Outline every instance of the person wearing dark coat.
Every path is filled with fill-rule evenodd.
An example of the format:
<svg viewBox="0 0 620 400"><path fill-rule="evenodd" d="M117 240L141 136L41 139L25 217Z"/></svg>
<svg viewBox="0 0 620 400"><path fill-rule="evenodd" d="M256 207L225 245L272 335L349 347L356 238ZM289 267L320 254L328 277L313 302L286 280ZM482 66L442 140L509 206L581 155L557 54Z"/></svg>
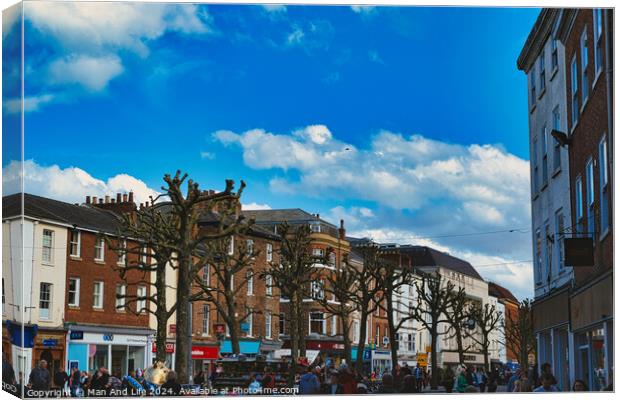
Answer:
<svg viewBox="0 0 620 400"><path fill-rule="evenodd" d="M409 374L405 376L404 375L402 387L400 391L400 393L408 393L406 394L413 393L418 393L417 383L415 378L413 375Z"/></svg>
<svg viewBox="0 0 620 400"><path fill-rule="evenodd" d="M64 369L64 368L60 367L58 371L55 373L54 378L54 382L55 386L62 390L64 389L65 385L69 380L69 376Z"/></svg>
<svg viewBox="0 0 620 400"><path fill-rule="evenodd" d="M388 373L384 373L382 377L382 382L377 391L377 393L386 394L392 393L396 393L396 391L394 387L394 380L392 375Z"/></svg>
<svg viewBox="0 0 620 400"><path fill-rule="evenodd" d="M29 381L28 386L32 389L37 391L42 390L46 391L50 389L51 383L51 377L49 372L47 368L47 360L40 360L39 365L32 370L29 377Z"/></svg>
<svg viewBox="0 0 620 400"><path fill-rule="evenodd" d="M175 371L169 371L166 378L166 382L161 386L161 395L168 396L179 396L181 391L181 385L177 382L176 375Z"/></svg>

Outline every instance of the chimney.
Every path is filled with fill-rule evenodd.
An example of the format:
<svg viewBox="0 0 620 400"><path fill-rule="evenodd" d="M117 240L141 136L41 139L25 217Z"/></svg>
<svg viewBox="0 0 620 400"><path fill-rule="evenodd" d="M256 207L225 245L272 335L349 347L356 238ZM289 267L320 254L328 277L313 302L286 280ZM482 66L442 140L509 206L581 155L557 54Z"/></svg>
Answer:
<svg viewBox="0 0 620 400"><path fill-rule="evenodd" d="M99 200L99 204L103 204L103 199L100 198Z"/></svg>
<svg viewBox="0 0 620 400"><path fill-rule="evenodd" d="M116 196L116 203L121 203L121 193L117 193Z"/></svg>
<svg viewBox="0 0 620 400"><path fill-rule="evenodd" d="M111 204L115 204L115 199L113 198L110 200Z"/></svg>
<svg viewBox="0 0 620 400"><path fill-rule="evenodd" d="M92 199L92 204L97 204L97 196L93 196Z"/></svg>
<svg viewBox="0 0 620 400"><path fill-rule="evenodd" d="M125 192L122 196L122 202L125 203L127 202L127 195Z"/></svg>
<svg viewBox="0 0 620 400"><path fill-rule="evenodd" d="M86 204L90 204L91 202L91 196L86 196Z"/></svg>
<svg viewBox="0 0 620 400"><path fill-rule="evenodd" d="M129 192L129 197L128 201L131 203L135 202L134 201L134 195L132 191Z"/></svg>
<svg viewBox="0 0 620 400"><path fill-rule="evenodd" d="M104 203L106 204L110 203L110 197L109 195L105 195L105 199Z"/></svg>
<svg viewBox="0 0 620 400"><path fill-rule="evenodd" d="M346 234L345 236L346 231L344 227L344 221L342 218L340 221L340 227L338 231L339 233L339 238L342 240L344 240L346 236Z"/></svg>

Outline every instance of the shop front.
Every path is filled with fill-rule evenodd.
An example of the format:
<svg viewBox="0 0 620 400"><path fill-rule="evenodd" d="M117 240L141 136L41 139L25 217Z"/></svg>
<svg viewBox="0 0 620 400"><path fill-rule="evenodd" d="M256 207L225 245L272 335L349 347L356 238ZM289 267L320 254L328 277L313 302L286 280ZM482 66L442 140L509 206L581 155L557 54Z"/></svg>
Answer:
<svg viewBox="0 0 620 400"><path fill-rule="evenodd" d="M34 339L33 356L33 368L39 360L47 360L48 369L53 376L59 369L65 365L65 354L66 336L64 330L52 330L39 328L38 332Z"/></svg>
<svg viewBox="0 0 620 400"><path fill-rule="evenodd" d="M128 371L143 370L151 364L152 356L152 345L151 338L154 331L145 329L95 327L91 326L71 326L68 332L69 337L67 354L68 368L76 367L80 370L95 371L101 367L105 367L112 374L126 375Z"/></svg>
<svg viewBox="0 0 620 400"><path fill-rule="evenodd" d="M613 360L613 302L609 301L613 296L612 288L614 276L610 273L575 291L571 298L571 320L573 335L573 346L575 362L575 378L584 380L592 391L605 390L612 382L614 365Z"/></svg>
<svg viewBox="0 0 620 400"><path fill-rule="evenodd" d="M193 372L195 376L200 371L202 371L206 380L208 378L214 369L215 364L220 355L220 349L218 345L193 344L191 350L191 356L193 364Z"/></svg>
<svg viewBox="0 0 620 400"><path fill-rule="evenodd" d="M29 376L33 364L36 360L33 356L33 350L35 342L35 338L38 333L38 325L25 325L7 320L4 327L8 335L10 347L9 357L15 372L15 376L19 381L20 375L25 379ZM4 338L3 338L3 350L5 346ZM9 346L8 342L6 346Z"/></svg>
<svg viewBox="0 0 620 400"><path fill-rule="evenodd" d="M175 341L167 341L166 344L166 358L164 362L167 367L171 369L174 367L175 357ZM152 349L152 359L155 363L157 348L156 343L153 338Z"/></svg>
<svg viewBox="0 0 620 400"><path fill-rule="evenodd" d="M450 366L456 366L460 364L459 353L455 351L441 351L441 367ZM465 353L463 358L466 365L477 366L484 367L484 355L480 353Z"/></svg>

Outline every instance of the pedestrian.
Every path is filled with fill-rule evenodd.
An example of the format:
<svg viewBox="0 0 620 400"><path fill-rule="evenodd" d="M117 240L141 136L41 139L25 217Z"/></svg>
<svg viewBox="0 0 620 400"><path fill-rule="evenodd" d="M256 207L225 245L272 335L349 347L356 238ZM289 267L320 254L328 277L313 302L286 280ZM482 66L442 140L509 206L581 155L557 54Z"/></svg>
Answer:
<svg viewBox="0 0 620 400"><path fill-rule="evenodd" d="M487 376L482 368L478 367L476 374L476 379L478 384L478 388L479 388L481 393L485 392L487 380Z"/></svg>
<svg viewBox="0 0 620 400"><path fill-rule="evenodd" d="M202 386L204 383L204 374L202 370L198 370L193 379L193 383Z"/></svg>
<svg viewBox="0 0 620 400"><path fill-rule="evenodd" d="M41 390L46 391L50 390L51 383L51 379L50 374L47 368L47 361L43 359L39 361L38 366L34 368L31 372L29 377L28 388L35 390Z"/></svg>
<svg viewBox="0 0 620 400"><path fill-rule="evenodd" d="M303 395L318 394L320 389L320 384L319 380L311 367L307 367L307 372L300 377L299 386L299 394Z"/></svg>
<svg viewBox="0 0 620 400"><path fill-rule="evenodd" d="M263 389L268 389L270 390L266 392L269 394L273 393L273 388L274 390L276 386L275 377L271 369L267 368L263 377L261 381L261 386L262 384Z"/></svg>
<svg viewBox="0 0 620 400"><path fill-rule="evenodd" d="M572 390L575 392L588 391L588 388L586 384L583 380L578 379L573 383Z"/></svg>
<svg viewBox="0 0 620 400"><path fill-rule="evenodd" d="M251 375L250 373L250 383L248 389L248 393L251 394L260 394L262 390L261 385L258 381L256 376L253 372Z"/></svg>
<svg viewBox="0 0 620 400"><path fill-rule="evenodd" d="M414 371L416 380L417 382L417 386L420 390L423 388L424 384L424 374L422 368L419 364L416 364L416 367Z"/></svg>
<svg viewBox="0 0 620 400"><path fill-rule="evenodd" d="M514 392L514 385L516 381L520 379L521 373L522 372L520 368L518 368L513 375L509 378L507 386L507 391L510 392Z"/></svg>
<svg viewBox="0 0 620 400"><path fill-rule="evenodd" d="M534 390L534 392L555 392L559 391L556 386L552 383L556 379L550 373L546 373L541 376L541 385Z"/></svg>
<svg viewBox="0 0 620 400"><path fill-rule="evenodd" d="M177 376L175 371L169 370L166 375L166 380L160 388L160 394L166 396L179 396L181 392L181 385L177 381Z"/></svg>
<svg viewBox="0 0 620 400"><path fill-rule="evenodd" d="M377 393L387 394L392 393L396 393L396 391L394 387L394 380L392 375L388 373L384 373L382 377L382 381L381 384L378 389Z"/></svg>
<svg viewBox="0 0 620 400"><path fill-rule="evenodd" d="M71 370L71 374L69 383L70 393L72 397L78 397L79 395L81 383L81 374L78 368L74 366Z"/></svg>
<svg viewBox="0 0 620 400"><path fill-rule="evenodd" d="M335 372L332 372L329 379L329 383L325 386L325 390L324 393L332 395L337 394L343 394L343 388L341 384L340 386L339 379L339 372L337 371L333 371Z"/></svg>
<svg viewBox="0 0 620 400"><path fill-rule="evenodd" d="M557 381L552 372L551 364L546 362L541 365L541 376L545 374L551 375L552 379L553 385L557 385Z"/></svg>
<svg viewBox="0 0 620 400"><path fill-rule="evenodd" d="M16 385L15 373L14 370L5 353L3 351L2 358L2 382L11 385Z"/></svg>
<svg viewBox="0 0 620 400"><path fill-rule="evenodd" d="M486 390L493 393L497 391L497 388L499 380L499 370L496 368L495 370L491 371L490 376L489 374Z"/></svg>
<svg viewBox="0 0 620 400"><path fill-rule="evenodd" d="M459 366L457 369L457 376L455 382L455 388L458 393L465 393L465 389L469 386L466 375L467 369L465 366Z"/></svg>
<svg viewBox="0 0 620 400"><path fill-rule="evenodd" d="M69 376L66 372L62 366L58 368L58 370L54 375L54 383L56 387L60 389L63 397L66 396L66 392L65 387L67 383L69 380Z"/></svg>
<svg viewBox="0 0 620 400"><path fill-rule="evenodd" d="M526 372L522 371L519 378L515 383L515 388L514 392L531 392L532 390L532 383L528 377L528 375Z"/></svg>
<svg viewBox="0 0 620 400"><path fill-rule="evenodd" d="M351 370L346 364L341 364L339 369L338 378L338 383L341 385L343 394L357 394L357 383Z"/></svg>

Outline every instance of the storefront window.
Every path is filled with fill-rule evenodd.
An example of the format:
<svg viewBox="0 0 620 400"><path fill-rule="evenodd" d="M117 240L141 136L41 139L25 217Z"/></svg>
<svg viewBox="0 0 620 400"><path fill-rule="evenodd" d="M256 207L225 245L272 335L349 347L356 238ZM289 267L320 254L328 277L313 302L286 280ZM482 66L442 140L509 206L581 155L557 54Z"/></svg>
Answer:
<svg viewBox="0 0 620 400"><path fill-rule="evenodd" d="M108 368L108 345L100 345L90 344L89 347L89 370L94 371L102 367Z"/></svg>
<svg viewBox="0 0 620 400"><path fill-rule="evenodd" d="M592 353L591 364L591 368L593 380L593 390L598 391L603 390L607 385L607 375L605 369L605 354L604 329L597 329L590 332L591 338L591 349Z"/></svg>
<svg viewBox="0 0 620 400"><path fill-rule="evenodd" d="M145 357L145 348L140 346L129 346L128 351L128 371L134 371L139 368L140 369L145 369L144 361Z"/></svg>
<svg viewBox="0 0 620 400"><path fill-rule="evenodd" d="M111 373L118 376L118 374L123 375L127 374L127 346L123 345L112 345L112 358Z"/></svg>

